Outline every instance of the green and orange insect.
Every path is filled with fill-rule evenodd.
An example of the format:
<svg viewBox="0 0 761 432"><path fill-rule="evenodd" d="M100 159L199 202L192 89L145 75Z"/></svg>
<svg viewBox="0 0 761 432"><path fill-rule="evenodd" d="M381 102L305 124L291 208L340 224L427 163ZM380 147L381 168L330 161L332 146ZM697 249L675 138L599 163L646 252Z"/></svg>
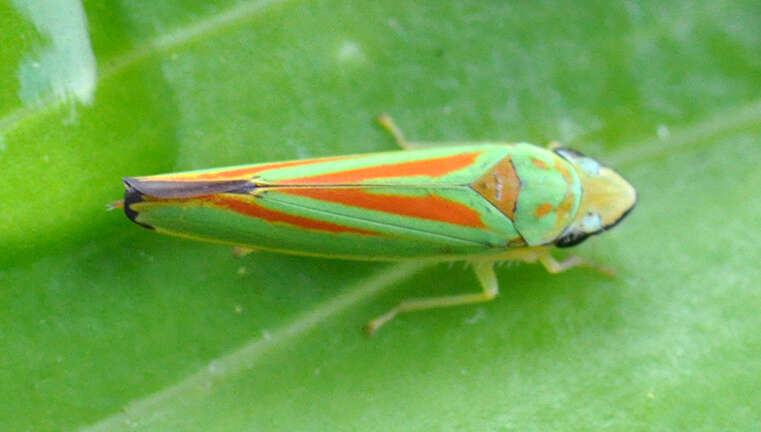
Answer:
<svg viewBox="0 0 761 432"><path fill-rule="evenodd" d="M635 205L637 197L633 186L613 170L573 150L556 147L544 148L524 143L473 143L435 148L413 149L386 115L379 120L406 150L402 151L268 163L123 179L126 190L123 204L126 215L136 224L163 233L192 239L228 244L239 248L345 259L372 260L462 260L471 262L482 287L482 293L406 300L366 326L371 334L398 313L491 300L499 293L493 263L508 260L539 262L552 274L574 267L592 265L574 255L559 263L551 254L551 247L570 247L619 223Z"/></svg>

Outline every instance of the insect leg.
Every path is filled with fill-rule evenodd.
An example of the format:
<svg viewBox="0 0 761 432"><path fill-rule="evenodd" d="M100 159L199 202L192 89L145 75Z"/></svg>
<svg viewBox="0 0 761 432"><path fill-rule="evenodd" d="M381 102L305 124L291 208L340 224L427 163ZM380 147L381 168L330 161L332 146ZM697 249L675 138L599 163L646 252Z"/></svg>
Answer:
<svg viewBox="0 0 761 432"><path fill-rule="evenodd" d="M575 267L586 267L591 268L599 272L612 277L615 275L615 270L611 268L597 265L575 255L568 256L567 258L562 261L558 261L551 255L549 251L545 251L547 252L539 256L539 260L548 272L553 274L560 273Z"/></svg>
<svg viewBox="0 0 761 432"><path fill-rule="evenodd" d="M410 144L405 138L400 128L394 123L392 119L386 112L377 117L377 121L381 127L382 127L391 134L394 138L396 142L402 149L409 150L414 148L415 146Z"/></svg>
<svg viewBox="0 0 761 432"><path fill-rule="evenodd" d="M256 251L257 250L253 248L249 248L241 246L233 246L232 249L233 255L237 258L245 256Z"/></svg>
<svg viewBox="0 0 761 432"><path fill-rule="evenodd" d="M474 269L477 277L482 287L482 293L467 294L448 296L424 298L417 298L404 300L395 307L384 314L374 319L367 324L365 328L368 333L372 336L383 325L393 319L397 314L420 310L454 306L475 303L484 302L494 299L498 294L498 283L493 268L494 262L478 262L474 264Z"/></svg>

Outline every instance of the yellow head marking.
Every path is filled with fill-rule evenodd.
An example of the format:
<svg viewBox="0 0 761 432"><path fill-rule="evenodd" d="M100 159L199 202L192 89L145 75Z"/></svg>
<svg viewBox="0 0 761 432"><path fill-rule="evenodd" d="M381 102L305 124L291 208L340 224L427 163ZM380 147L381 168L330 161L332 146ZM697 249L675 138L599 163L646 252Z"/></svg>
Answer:
<svg viewBox="0 0 761 432"><path fill-rule="evenodd" d="M570 162L575 167L580 179L582 190L582 198L576 215L564 232L555 241L556 245L562 247L572 246L581 242L591 235L596 234L613 227L629 213L637 201L637 193L633 186L617 172L582 154L568 149L557 149L556 152Z"/></svg>

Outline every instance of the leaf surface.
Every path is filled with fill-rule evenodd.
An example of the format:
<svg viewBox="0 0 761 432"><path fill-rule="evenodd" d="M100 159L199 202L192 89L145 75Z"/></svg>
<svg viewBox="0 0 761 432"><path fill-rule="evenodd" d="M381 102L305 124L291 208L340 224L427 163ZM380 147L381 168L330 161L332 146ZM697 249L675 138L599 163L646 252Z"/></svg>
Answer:
<svg viewBox="0 0 761 432"><path fill-rule="evenodd" d="M751 430L761 428L761 302L760 231L761 149L761 9L756 1L598 3L399 1L139 1L15 0L0 4L0 235L0 395L0 430L474 430ZM614 230L579 247L575 253L619 270L615 280L582 269L551 277L535 265L507 265L499 269L501 295L493 303L400 316L369 340L359 331L364 322L406 297L477 291L475 277L463 266L342 262L258 253L235 259L227 248L158 236L129 223L120 212L105 212L105 204L121 198L121 177L275 160L392 150L395 144L371 119L381 112L390 112L410 140L439 141L503 140L542 143L557 139L618 169L637 186L641 199L631 217ZM74 12L69 17L53 19L41 12L58 6Z"/></svg>

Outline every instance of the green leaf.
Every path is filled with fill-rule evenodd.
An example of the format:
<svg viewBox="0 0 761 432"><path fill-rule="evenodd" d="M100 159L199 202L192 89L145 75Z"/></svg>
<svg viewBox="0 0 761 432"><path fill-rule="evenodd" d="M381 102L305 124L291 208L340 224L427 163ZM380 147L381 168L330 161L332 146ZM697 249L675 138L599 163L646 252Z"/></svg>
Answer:
<svg viewBox="0 0 761 432"><path fill-rule="evenodd" d="M761 119L761 10L757 1L594 2L400 1L369 2L276 0L156 1L11 0L0 5L0 251L0 395L0 430L474 430L752 430L761 428L761 271L760 261ZM551 276L535 265L500 267L501 295L492 303L401 315L369 340L359 329L367 321L407 297L479 290L471 271L458 265L384 264L322 260L261 253L235 259L227 248L159 236L104 208L122 194L120 177L255 162L394 149L393 141L372 123L375 114L390 112L409 138L428 141L491 140L546 142L555 139L609 163L636 184L641 198L635 212L618 228L577 248L577 254L619 270L615 280L583 269Z"/></svg>

